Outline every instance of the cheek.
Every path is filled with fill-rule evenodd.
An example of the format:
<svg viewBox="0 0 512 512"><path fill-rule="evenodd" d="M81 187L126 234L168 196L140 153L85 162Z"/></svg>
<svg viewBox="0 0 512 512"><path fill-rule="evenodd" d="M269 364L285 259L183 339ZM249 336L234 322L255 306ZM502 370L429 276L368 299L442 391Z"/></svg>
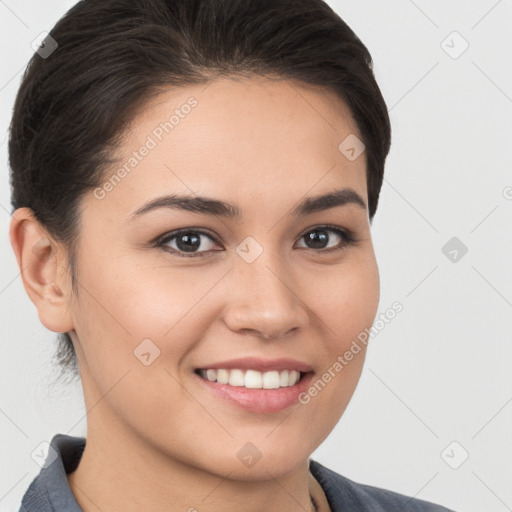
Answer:
<svg viewBox="0 0 512 512"><path fill-rule="evenodd" d="M201 411L183 390L179 382L178 365L201 334L194 331L201 325L194 316L194 306L211 285L191 290L184 280L166 280L150 278L149 273L133 272L134 267L110 266L103 264L93 271L93 265L82 267L80 275L83 285L75 314L75 323L83 360L82 380L91 406L98 403L94 408L95 414L108 416L113 412L136 427L141 435L160 425L179 427L176 417L176 411L191 407L198 416Z"/></svg>
<svg viewBox="0 0 512 512"><path fill-rule="evenodd" d="M311 303L315 305L315 312L325 324L327 351L332 355L346 350L360 333L371 327L375 318L380 298L380 287L378 269L374 256L370 254L360 258L351 265L341 266L334 272L330 272L322 282L318 283L317 292Z"/></svg>
<svg viewBox="0 0 512 512"><path fill-rule="evenodd" d="M94 329L103 333L101 337L105 338L109 335L113 344L122 339L125 346L127 342L132 346L132 350L144 339L160 339L171 337L180 330L183 321L194 317L194 310L201 298L211 287L215 280L213 276L206 280L195 276L191 280L191 270L167 272L161 268L142 268L129 258L119 259L120 264L110 265L104 262L94 268L90 265L85 265L81 272L81 278L87 285L87 293L82 293L81 301L77 313L83 318L94 319Z"/></svg>
<svg viewBox="0 0 512 512"><path fill-rule="evenodd" d="M312 301L316 306L315 312L321 321L324 335L322 347L323 351L322 370L316 377L316 389L311 392L315 396L314 407L318 410L331 410L331 427L338 420L351 398L361 374L369 338L367 332L373 324L379 303L380 289L378 269L374 256L370 253L367 257L358 259L356 264L341 268L317 288L320 290Z"/></svg>
<svg viewBox="0 0 512 512"><path fill-rule="evenodd" d="M104 401L127 417L134 413L133 421L144 423L146 418L167 414L168 408L162 409L162 404L172 396L174 403L184 407L190 399L179 386L181 363L187 360L187 354L192 351L211 321L208 298L208 293L225 271L212 272L208 275L197 271L191 279L194 269L170 270L163 268L143 269L130 258L111 258L119 264L113 265L103 261L95 266L92 258L81 267L80 280L83 285L75 314L75 324L86 369L86 383L95 396L91 395L91 402L100 399L115 385L117 392L108 394L109 399ZM137 414L144 412L137 420ZM165 388L167 395L161 394ZM116 384L122 378L122 384Z"/></svg>

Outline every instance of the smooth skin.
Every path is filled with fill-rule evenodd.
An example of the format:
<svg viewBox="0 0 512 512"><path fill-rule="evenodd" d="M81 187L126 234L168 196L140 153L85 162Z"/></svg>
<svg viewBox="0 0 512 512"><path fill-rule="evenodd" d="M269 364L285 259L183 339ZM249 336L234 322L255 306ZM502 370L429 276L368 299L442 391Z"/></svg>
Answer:
<svg viewBox="0 0 512 512"><path fill-rule="evenodd" d="M241 503L245 512L310 510L308 458L331 432L349 403L361 374L365 353L364 347L308 404L296 403L282 411L266 414L251 412L218 397L202 386L194 370L219 361L249 356L271 359L289 357L310 364L318 379L374 320L379 302L379 275L372 242L367 208L351 203L294 218L290 212L303 199L351 187L367 203L366 164L365 153L351 162L337 147L350 133L361 137L346 105L332 91L287 80L255 76L240 78L218 77L207 85L166 89L137 114L117 151L118 163L105 175L107 181L172 113L194 96L198 104L101 200L90 190L81 201L81 228L77 253L79 294L73 297L65 250L45 232L26 207L14 212L9 234L26 290L37 309L41 323L53 332L70 332L77 352L87 414L87 444L79 467L67 480L83 511L163 511L239 512ZM154 198L168 194L205 196L236 204L244 217L237 220L184 210L161 207L131 220L132 213ZM192 258L181 236L156 247L151 241L184 227L205 230ZM144 339L150 339L161 353L150 365L144 365L133 353ZM264 250L251 264L235 250L249 236ZM236 453L250 441L263 456L252 468L242 464ZM326 224L351 232L357 240L350 244L334 232L321 227ZM306 233L324 234L324 248L310 244Z"/></svg>

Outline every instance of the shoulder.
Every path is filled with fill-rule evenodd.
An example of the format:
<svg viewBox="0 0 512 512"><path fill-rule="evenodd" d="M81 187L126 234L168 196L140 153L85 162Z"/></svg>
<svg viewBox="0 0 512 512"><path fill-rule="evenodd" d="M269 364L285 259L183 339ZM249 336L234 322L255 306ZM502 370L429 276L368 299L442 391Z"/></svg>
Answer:
<svg viewBox="0 0 512 512"><path fill-rule="evenodd" d="M455 512L440 505L414 498L384 489L355 482L327 468L314 460L310 459L310 471L323 489L332 511L350 510L356 512L388 512L400 510L406 510L410 512Z"/></svg>
<svg viewBox="0 0 512 512"><path fill-rule="evenodd" d="M51 441L46 454L44 462L39 473L32 482L23 497L19 512L53 512L57 510L65 510L69 512L80 512L81 509L75 499L68 484L66 474L74 471L78 465L86 443L87 439L60 434L56 434Z"/></svg>

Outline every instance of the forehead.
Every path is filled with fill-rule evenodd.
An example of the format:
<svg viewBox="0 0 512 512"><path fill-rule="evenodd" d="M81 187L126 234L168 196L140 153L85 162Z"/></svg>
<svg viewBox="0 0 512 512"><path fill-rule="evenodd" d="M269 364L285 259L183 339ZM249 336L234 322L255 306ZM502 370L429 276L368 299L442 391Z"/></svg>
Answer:
<svg viewBox="0 0 512 512"><path fill-rule="evenodd" d="M131 212L147 200L167 192L208 195L239 203L263 200L270 195L269 200L299 199L310 191L314 195L342 186L353 187L366 198L366 167L365 154L351 162L338 147L348 136L360 135L349 109L336 93L326 88L316 87L289 80L275 80L259 77L236 79L222 77L204 85L168 89L154 98L135 116L115 154L117 160L106 174L104 182L117 173L122 175L109 190L106 203Z"/></svg>

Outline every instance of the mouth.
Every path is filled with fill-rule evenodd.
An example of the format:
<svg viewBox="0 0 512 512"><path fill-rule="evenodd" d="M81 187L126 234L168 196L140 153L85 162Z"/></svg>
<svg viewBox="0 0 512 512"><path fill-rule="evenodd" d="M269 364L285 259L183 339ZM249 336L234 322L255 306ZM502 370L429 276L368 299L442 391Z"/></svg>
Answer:
<svg viewBox="0 0 512 512"><path fill-rule="evenodd" d="M208 396L207 400L218 400L223 404L252 413L269 414L279 412L296 405L300 402L299 398L310 387L315 371L304 371L289 369L279 369L273 364L274 368L261 371L248 367L239 369L233 363L231 368L196 368L194 372L199 391L203 390ZM310 368L303 366L304 370Z"/></svg>
<svg viewBox="0 0 512 512"><path fill-rule="evenodd" d="M305 362L292 358L283 357L275 359L269 359L257 357L240 357L235 359L206 363L202 366L195 368L194 373L198 389L208 394L208 400L215 399L230 407L241 408L249 412L270 413L281 411L298 403L300 397L309 387L315 373L312 366Z"/></svg>
<svg viewBox="0 0 512 512"><path fill-rule="evenodd" d="M298 370L274 370L263 372L253 369L237 369L211 368L207 369L199 368L194 372L203 379L220 384L249 389L263 389L268 390L292 387L304 379L307 374L313 372L302 372Z"/></svg>

